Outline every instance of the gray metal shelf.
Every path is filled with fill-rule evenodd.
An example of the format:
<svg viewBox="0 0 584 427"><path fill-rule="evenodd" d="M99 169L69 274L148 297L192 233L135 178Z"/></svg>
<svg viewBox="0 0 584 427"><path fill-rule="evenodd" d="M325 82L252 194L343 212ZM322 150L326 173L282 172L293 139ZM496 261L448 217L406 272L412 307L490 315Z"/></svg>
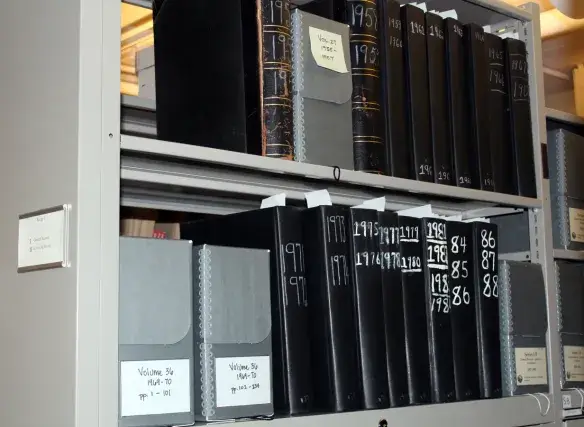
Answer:
<svg viewBox="0 0 584 427"><path fill-rule="evenodd" d="M244 427L314 427L331 426L356 427L377 427L381 420L386 420L390 427L435 426L510 427L516 427L549 423L554 421L554 411L552 407L545 416L540 412L536 396L519 396L509 398L411 407L333 414L276 419L267 423L263 421L246 422ZM547 402L543 397L539 396L542 407L542 412L547 409Z"/></svg>
<svg viewBox="0 0 584 427"><path fill-rule="evenodd" d="M562 111L550 108L546 108L546 118L552 119L563 122L568 124L580 126L584 126L584 118L579 116Z"/></svg>
<svg viewBox="0 0 584 427"><path fill-rule="evenodd" d="M358 204L367 199L384 195L388 198L388 208L404 208L432 202L438 209L447 213L465 211L494 205L524 208L538 208L542 206L541 200L504 194L467 189L346 170L341 170L339 183L335 181L332 167L305 164L203 147L169 142L134 136L121 135L122 161L122 187L148 184L158 188L162 186L182 189L182 193L191 193L195 190L226 194L230 197L258 200L284 191L291 200L303 200L305 192L327 188L335 203L346 205ZM179 198L181 192L173 191ZM144 196L148 197L148 192L142 192Z"/></svg>
<svg viewBox="0 0 584 427"><path fill-rule="evenodd" d="M558 249L554 249L553 251L553 255L555 259L563 260L580 261L584 261L584 251L564 250Z"/></svg>

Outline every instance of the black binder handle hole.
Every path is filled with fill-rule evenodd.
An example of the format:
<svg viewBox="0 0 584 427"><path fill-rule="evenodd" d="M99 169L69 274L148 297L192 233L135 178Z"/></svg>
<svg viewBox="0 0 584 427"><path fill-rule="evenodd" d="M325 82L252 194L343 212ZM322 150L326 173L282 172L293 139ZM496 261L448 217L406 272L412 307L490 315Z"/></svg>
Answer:
<svg viewBox="0 0 584 427"><path fill-rule="evenodd" d="M333 176L336 182L338 182L340 181L341 173L341 168L338 166L334 166L333 169Z"/></svg>
<svg viewBox="0 0 584 427"><path fill-rule="evenodd" d="M384 419L383 419L379 421L378 426L379 427L388 427L388 424L386 420Z"/></svg>

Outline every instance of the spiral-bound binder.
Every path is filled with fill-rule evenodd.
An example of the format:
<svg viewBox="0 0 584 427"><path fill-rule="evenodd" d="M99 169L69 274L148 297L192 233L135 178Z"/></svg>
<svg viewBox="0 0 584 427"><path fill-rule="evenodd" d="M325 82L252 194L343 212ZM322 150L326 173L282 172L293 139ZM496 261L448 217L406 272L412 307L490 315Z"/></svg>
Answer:
<svg viewBox="0 0 584 427"><path fill-rule="evenodd" d="M553 131L548 132L548 156L550 187L550 192L554 195L563 195L579 199L584 200L584 183L582 171L582 165L584 162L584 138L580 136L562 129L558 129Z"/></svg>
<svg viewBox="0 0 584 427"><path fill-rule="evenodd" d="M557 261L555 265L556 281L558 285L558 320L560 337L561 365L562 374L561 378L562 388L584 388L584 313L581 309L584 305L584 264L580 263L561 261Z"/></svg>
<svg viewBox="0 0 584 427"><path fill-rule="evenodd" d="M338 167L353 170L353 148L351 94L353 89L350 68L349 43L349 26L301 11L297 9L292 14L292 52L293 74L292 82L293 114L293 129L295 153L295 160L299 162Z"/></svg>
<svg viewBox="0 0 584 427"><path fill-rule="evenodd" d="M510 396L529 393L548 393L548 374L546 337L547 327L547 315L545 286L541 264L513 261L500 261L499 266L499 299L501 355L503 391L503 396Z"/></svg>
<svg viewBox="0 0 584 427"><path fill-rule="evenodd" d="M213 421L273 415L272 382L272 335L271 328L269 251L263 250L202 245L193 248L193 282L194 316L197 320L194 337L195 359L195 377L194 398L196 420Z"/></svg>

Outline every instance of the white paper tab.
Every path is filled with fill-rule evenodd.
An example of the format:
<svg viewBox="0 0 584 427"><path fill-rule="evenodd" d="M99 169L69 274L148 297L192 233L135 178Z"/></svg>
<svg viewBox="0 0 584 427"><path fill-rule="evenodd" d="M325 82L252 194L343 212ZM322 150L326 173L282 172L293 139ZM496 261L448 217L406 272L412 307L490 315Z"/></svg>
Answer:
<svg viewBox="0 0 584 427"><path fill-rule="evenodd" d="M451 9L443 12L440 12L439 15L440 16L444 19L449 18L458 19L458 17L457 13L455 9Z"/></svg>
<svg viewBox="0 0 584 427"><path fill-rule="evenodd" d="M427 8L426 3L410 3L412 4L425 12L427 12Z"/></svg>
<svg viewBox="0 0 584 427"><path fill-rule="evenodd" d="M584 347L580 346L564 346L564 350L565 380L568 381L575 381L579 382L584 381Z"/></svg>
<svg viewBox="0 0 584 427"><path fill-rule="evenodd" d="M314 59L318 66L332 70L339 73L348 73L347 63L344 54L344 49L342 37L341 35L313 27L309 27L309 32L311 51Z"/></svg>
<svg viewBox="0 0 584 427"><path fill-rule="evenodd" d="M121 362L120 373L120 394L121 406L120 411L122 417L146 415L152 415L186 413L191 411L190 361L186 359L173 360L133 361Z"/></svg>
<svg viewBox="0 0 584 427"><path fill-rule="evenodd" d="M328 190L320 190L306 193L305 192L305 197L308 209L309 208L320 206L332 206L332 202Z"/></svg>
<svg viewBox="0 0 584 427"><path fill-rule="evenodd" d="M396 213L400 216L406 216L418 218L433 217L434 213L432 211L432 205L428 204L428 205L421 206L400 211Z"/></svg>
<svg viewBox="0 0 584 427"><path fill-rule="evenodd" d="M490 223L490 219L483 217L479 217L477 218L473 218L465 220L462 222L470 223L477 222L486 223Z"/></svg>
<svg viewBox="0 0 584 427"><path fill-rule="evenodd" d="M261 209L269 208L279 206L286 206L286 193L282 193L263 199L261 203Z"/></svg>
<svg viewBox="0 0 584 427"><path fill-rule="evenodd" d="M269 356L261 356L259 357L244 357L218 358L215 360L216 382L216 405L218 408L223 407L229 407L268 404L272 402L271 365Z"/></svg>
<svg viewBox="0 0 584 427"><path fill-rule="evenodd" d="M563 394L562 397L562 405L563 409L568 409L572 408L572 402L571 395L569 394Z"/></svg>
<svg viewBox="0 0 584 427"><path fill-rule="evenodd" d="M18 249L18 271L22 272L38 269L64 267L68 262L69 219L70 205L64 205L19 216Z"/></svg>
<svg viewBox="0 0 584 427"><path fill-rule="evenodd" d="M386 202L386 198L385 197L382 197L378 198L372 199L364 201L362 204L352 207L355 209L362 209L375 210L379 212L384 212L385 210Z"/></svg>
<svg viewBox="0 0 584 427"><path fill-rule="evenodd" d="M580 243L584 242L584 210L575 208L569 208L569 219L570 237L571 241Z"/></svg>
<svg viewBox="0 0 584 427"><path fill-rule="evenodd" d="M516 373L516 386L540 385L544 385L548 384L547 371L547 357L545 348L516 348L515 351Z"/></svg>

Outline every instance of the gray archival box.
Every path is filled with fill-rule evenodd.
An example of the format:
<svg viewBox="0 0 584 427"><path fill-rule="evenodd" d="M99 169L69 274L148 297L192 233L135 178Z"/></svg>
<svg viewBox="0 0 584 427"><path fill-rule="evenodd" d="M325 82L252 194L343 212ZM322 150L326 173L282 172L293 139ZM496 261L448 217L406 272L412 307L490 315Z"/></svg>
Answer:
<svg viewBox="0 0 584 427"><path fill-rule="evenodd" d="M188 241L120 237L119 333L120 387L120 427L136 427L189 424L194 422L194 414L192 390L194 383L192 287L192 244Z"/></svg>
<svg viewBox="0 0 584 427"><path fill-rule="evenodd" d="M195 336L195 363L197 367L195 381L195 412L197 420L212 421L273 415L272 382L272 343L270 293L270 271L269 250L233 248L204 245L193 248L194 277L193 288L195 317L197 321Z"/></svg>
<svg viewBox="0 0 584 427"><path fill-rule="evenodd" d="M292 15L292 37L294 128L295 161L330 166L338 166L343 169L353 170L353 137L351 96L353 91L349 44L349 26L295 9ZM340 46L336 46L337 52L336 58L340 61L340 52L344 58L346 72L339 72L317 65L311 49L310 29L323 31L341 40Z"/></svg>

